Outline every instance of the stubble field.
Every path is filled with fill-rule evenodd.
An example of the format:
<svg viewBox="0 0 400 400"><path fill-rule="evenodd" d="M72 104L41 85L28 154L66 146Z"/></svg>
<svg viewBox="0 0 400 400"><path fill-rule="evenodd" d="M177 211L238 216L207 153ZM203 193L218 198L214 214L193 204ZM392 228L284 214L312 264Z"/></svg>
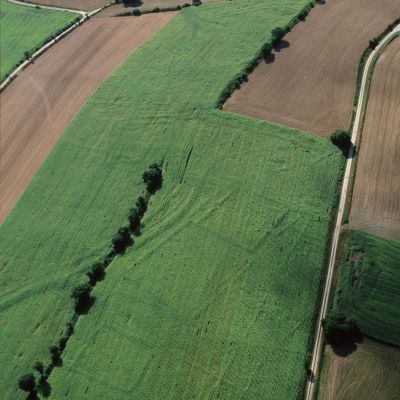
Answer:
<svg viewBox="0 0 400 400"><path fill-rule="evenodd" d="M400 36L397 36L385 49L378 59L374 69L366 112L365 122L363 128L350 214L350 223L353 227L395 239L400 239L400 111Z"/></svg>
<svg viewBox="0 0 400 400"><path fill-rule="evenodd" d="M223 108L227 110L313 132L326 137L336 128L347 128L351 116L356 82L355 78L359 60L369 41L380 33L394 20L400 15L400 3L396 0L385 0L377 2L373 0L329 0L324 4L314 7L304 22L298 24L286 35L280 50L259 65L249 77L249 81L233 94Z"/></svg>

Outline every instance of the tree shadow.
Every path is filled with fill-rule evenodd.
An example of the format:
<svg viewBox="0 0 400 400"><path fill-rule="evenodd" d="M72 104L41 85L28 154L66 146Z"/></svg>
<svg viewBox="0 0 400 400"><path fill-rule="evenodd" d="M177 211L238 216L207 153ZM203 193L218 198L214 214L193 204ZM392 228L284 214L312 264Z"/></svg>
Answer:
<svg viewBox="0 0 400 400"><path fill-rule="evenodd" d="M137 8L142 6L143 5L143 1L139 0L122 0L122 2L125 8Z"/></svg>
<svg viewBox="0 0 400 400"><path fill-rule="evenodd" d="M94 296L90 296L90 298L86 301L82 302L78 302L75 307L75 312L79 315L87 315L91 308L94 304L95 302L95 298Z"/></svg>
<svg viewBox="0 0 400 400"><path fill-rule="evenodd" d="M359 331L357 332L353 332L344 334L344 333L336 336L329 341L333 351L337 356L342 357L346 357L352 353L357 349L357 345L363 342L363 334Z"/></svg>
<svg viewBox="0 0 400 400"><path fill-rule="evenodd" d="M322 5L326 4L326 0L316 0L316 3L320 5Z"/></svg>
<svg viewBox="0 0 400 400"><path fill-rule="evenodd" d="M263 57L266 64L270 64L274 62L275 60L275 53L270 53L268 54Z"/></svg>
<svg viewBox="0 0 400 400"><path fill-rule="evenodd" d="M282 50L290 47L290 43L286 40L281 40L281 41L277 43L274 47L274 49L276 52L280 52Z"/></svg>
<svg viewBox="0 0 400 400"><path fill-rule="evenodd" d="M40 390L40 392L44 398L48 398L50 396L51 392L51 388L50 384L46 381L41 385Z"/></svg>
<svg viewBox="0 0 400 400"><path fill-rule="evenodd" d="M29 393L26 399L27 400L39 400L39 398L36 392L32 392L30 393Z"/></svg>

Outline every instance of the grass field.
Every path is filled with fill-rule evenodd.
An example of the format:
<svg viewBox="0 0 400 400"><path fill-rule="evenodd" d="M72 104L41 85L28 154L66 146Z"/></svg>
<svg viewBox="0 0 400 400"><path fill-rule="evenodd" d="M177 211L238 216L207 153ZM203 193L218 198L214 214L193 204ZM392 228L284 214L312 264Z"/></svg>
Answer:
<svg viewBox="0 0 400 400"><path fill-rule="evenodd" d="M39 9L12 4L4 0L0 0L0 50L1 54L0 61L0 79L2 80L24 56L25 52L30 51L43 42L48 36L76 18L77 14L66 12L43 9Z"/></svg>
<svg viewBox="0 0 400 400"><path fill-rule="evenodd" d="M224 2L185 9L139 49L107 79L77 115L2 226L0 236L1 249L0 316L2 327L0 342L2 365L8 365L0 379L0 391L6 398L16 398L16 379L38 359L46 360L48 346L56 342L71 311L70 287L84 280L84 270L105 251L114 232L125 220L129 208L142 190L141 175L151 162L164 160L164 185L155 196L145 217L143 233L129 251L109 266L105 280L95 288L96 302L88 315L81 317L67 347L61 368L55 368L51 377L51 398L90 399L262 398L267 392L269 399L296 399L305 375L304 362L322 272L329 224L342 163L342 154L324 138L217 110L213 108L227 82L244 67L268 37L273 27L286 24L306 1L269 2L253 0Z"/></svg>
<svg viewBox="0 0 400 400"><path fill-rule="evenodd" d="M389 343L400 346L400 294L398 289L400 284L400 241L385 238L361 231L351 230L349 236L348 248L345 261L342 265L340 271L340 277L336 294L335 304L341 311L355 319L362 331L373 338Z"/></svg>

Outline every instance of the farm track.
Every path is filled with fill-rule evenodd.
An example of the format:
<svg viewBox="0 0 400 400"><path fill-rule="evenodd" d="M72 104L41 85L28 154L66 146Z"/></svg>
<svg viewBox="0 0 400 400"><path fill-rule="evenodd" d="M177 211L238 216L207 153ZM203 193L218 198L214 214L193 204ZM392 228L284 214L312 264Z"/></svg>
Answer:
<svg viewBox="0 0 400 400"><path fill-rule="evenodd" d="M400 13L400 4L398 0L383 0L379 2L372 0L337 1L327 0L326 4L314 6L305 22L300 22L285 37L280 49L259 65L249 77L249 81L231 96L224 106L225 110L235 112L312 132L327 137L334 129L348 126L352 111L356 72L361 54L368 45L369 40L382 32Z"/></svg>
<svg viewBox="0 0 400 400"><path fill-rule="evenodd" d="M23 71L18 77L1 95L1 114L0 121L2 133L0 139L1 154L0 167L1 171L0 182L1 201L0 222L2 222L17 200L57 140L79 109L102 81L139 45L175 14L170 13L144 15L139 18L120 19L114 18L105 18L91 19L54 46Z"/></svg>
<svg viewBox="0 0 400 400"><path fill-rule="evenodd" d="M320 312L318 317L313 351L310 365L310 369L315 375L319 370L319 366L324 336L322 326L322 321L326 314L330 299L333 275L340 232L346 204L347 194L349 187L350 178L355 148L351 147L346 165L335 227L333 234L329 262L324 289L321 302ZM368 74L375 56L379 53L385 42L397 34L400 30L400 24L395 29L384 37L379 44L370 54L365 64L363 72L361 85L351 139L352 143L357 143L358 136L362 119L364 97L369 94L366 93ZM314 397L315 385L316 379L308 379L305 400L312 400Z"/></svg>
<svg viewBox="0 0 400 400"><path fill-rule="evenodd" d="M400 113L400 36L392 41L379 57L374 69L362 135L362 141L360 147L350 215L350 226L395 239L400 239Z"/></svg>

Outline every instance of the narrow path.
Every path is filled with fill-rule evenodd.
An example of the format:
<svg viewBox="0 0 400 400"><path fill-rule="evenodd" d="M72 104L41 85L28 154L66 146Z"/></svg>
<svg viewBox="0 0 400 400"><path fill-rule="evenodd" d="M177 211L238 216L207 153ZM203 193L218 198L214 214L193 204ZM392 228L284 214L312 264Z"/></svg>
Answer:
<svg viewBox="0 0 400 400"><path fill-rule="evenodd" d="M332 241L331 250L328 268L321 305L320 312L318 318L314 345L310 369L315 374L318 372L324 337L322 326L322 321L326 315L332 288L332 280L334 269L341 226L343 218L348 190L351 171L352 167L354 152L353 146L350 150L346 166L344 177L337 218ZM400 31L400 23L393 31L389 33L382 39L377 47L370 54L364 67L360 92L357 107L356 115L352 132L352 143L357 143L358 134L362 117L362 113L368 74L370 68L375 55L378 54L385 42ZM314 397L316 380L314 375L313 379L308 379L306 391L305 400L312 400Z"/></svg>
<svg viewBox="0 0 400 400"><path fill-rule="evenodd" d="M59 11L67 11L73 13L77 13L83 16L83 17L87 15L88 13L89 12L80 11L80 10L64 8L55 6L50 6L32 3L25 2L16 0L6 0L9 2L15 4L34 8L39 7L43 9L47 9ZM101 9L97 9L99 10L95 10L96 12Z"/></svg>

